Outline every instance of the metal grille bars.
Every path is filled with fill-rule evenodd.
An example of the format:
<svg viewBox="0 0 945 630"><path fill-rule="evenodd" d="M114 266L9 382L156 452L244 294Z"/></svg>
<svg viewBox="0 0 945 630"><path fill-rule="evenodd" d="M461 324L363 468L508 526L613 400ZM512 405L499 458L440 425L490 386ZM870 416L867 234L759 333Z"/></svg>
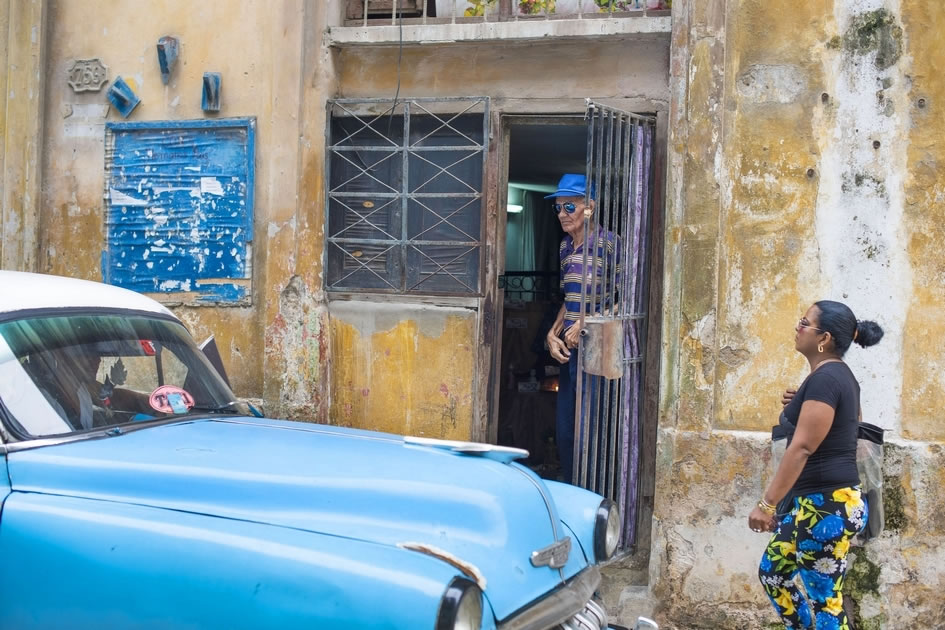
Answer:
<svg viewBox="0 0 945 630"><path fill-rule="evenodd" d="M480 292L483 175L488 146L488 98L380 100L336 100L329 102L327 180L327 269L329 290L369 290L392 293L475 295Z"/></svg>

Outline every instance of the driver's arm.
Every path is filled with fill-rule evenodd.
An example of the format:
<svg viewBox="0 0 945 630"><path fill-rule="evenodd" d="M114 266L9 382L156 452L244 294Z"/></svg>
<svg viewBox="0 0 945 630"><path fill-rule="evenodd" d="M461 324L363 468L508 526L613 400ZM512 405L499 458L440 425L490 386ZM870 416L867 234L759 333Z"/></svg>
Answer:
<svg viewBox="0 0 945 630"><path fill-rule="evenodd" d="M149 395L135 390L115 387L112 393L112 408L117 411L131 411L149 413L153 413L149 400Z"/></svg>

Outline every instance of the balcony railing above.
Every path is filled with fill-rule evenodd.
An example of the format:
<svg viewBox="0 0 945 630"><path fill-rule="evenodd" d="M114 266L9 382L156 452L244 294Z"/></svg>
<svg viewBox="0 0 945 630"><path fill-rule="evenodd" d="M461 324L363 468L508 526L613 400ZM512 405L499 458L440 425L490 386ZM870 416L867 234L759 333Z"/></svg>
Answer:
<svg viewBox="0 0 945 630"><path fill-rule="evenodd" d="M506 39L528 40L549 37L591 37L605 35L637 35L669 33L671 29L671 0L347 0L343 25L330 28L330 37L334 45L449 42Z"/></svg>

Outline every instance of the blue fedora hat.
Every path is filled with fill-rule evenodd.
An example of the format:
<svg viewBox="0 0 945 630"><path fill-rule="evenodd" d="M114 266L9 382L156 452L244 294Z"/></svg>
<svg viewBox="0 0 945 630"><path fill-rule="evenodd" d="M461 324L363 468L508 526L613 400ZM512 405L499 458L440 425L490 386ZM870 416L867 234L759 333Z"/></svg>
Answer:
<svg viewBox="0 0 945 630"><path fill-rule="evenodd" d="M557 190L551 194L544 197L548 199L559 197L582 197L586 196L586 176L582 174L564 174L559 181ZM590 197L593 197L593 184Z"/></svg>

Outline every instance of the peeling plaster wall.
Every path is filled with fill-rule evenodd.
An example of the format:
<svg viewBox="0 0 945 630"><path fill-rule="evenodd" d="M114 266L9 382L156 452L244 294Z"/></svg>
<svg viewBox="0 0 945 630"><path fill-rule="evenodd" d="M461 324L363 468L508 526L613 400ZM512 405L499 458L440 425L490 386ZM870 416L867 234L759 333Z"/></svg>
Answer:
<svg viewBox="0 0 945 630"><path fill-rule="evenodd" d="M287 160L284 166L287 172L295 169L297 185L293 190L297 204L271 208L267 231L269 256L264 273L267 284L266 306L263 317L264 347L263 374L263 393L269 415L329 422L330 372L329 316L324 291L322 260L324 240L326 103L336 92L335 52L325 42L326 29L342 19L342 0L306 1L299 24L301 41L299 50L301 67L298 76L298 149L294 166Z"/></svg>
<svg viewBox="0 0 945 630"><path fill-rule="evenodd" d="M903 244L907 242L904 218L904 186L908 171L907 147L911 116L908 75L912 59L903 56L899 1L862 0L835 4L834 12L836 39L831 39L823 56L825 74L824 87L831 99L814 114L822 165L837 165L841 168L822 168L816 209L816 246L822 257L819 271L826 280L825 293L847 302L859 317L880 320L886 331L878 360L875 352L850 352L848 362L861 379L862 401L871 422L897 433L901 432L903 346L906 313L913 290L911 261ZM873 36L890 39L873 50L868 41ZM869 21L885 19L890 23L873 28Z"/></svg>
<svg viewBox="0 0 945 630"><path fill-rule="evenodd" d="M475 349L476 312L471 309L358 302L333 301L331 305L332 383L331 417L334 423L346 426L436 438L468 440L472 437Z"/></svg>
<svg viewBox="0 0 945 630"><path fill-rule="evenodd" d="M154 5L118 0L83 2L48 0L48 21L43 161L42 222L39 271L100 280L100 263L104 242L104 122L123 120L106 100L105 91L75 93L66 82L66 70L74 59L99 57L108 67L110 81L121 75L142 99L128 121L206 119L201 107L201 76L208 70L222 73L222 108L217 117L255 116L257 120L256 152L255 237L253 244L253 305L249 307L174 307L199 341L214 333L235 391L243 397L267 397L267 407L277 407L281 393L264 391L264 320L293 275L297 261L283 243L295 241L298 210L299 149L302 77L304 1L296 0L231 2L220 0L197 3L175 0ZM180 57L167 85L162 85L155 44L162 35L173 35L180 39ZM311 11L323 11L323 2Z"/></svg>
<svg viewBox="0 0 945 630"><path fill-rule="evenodd" d="M664 628L765 628L776 619L755 576L766 539L747 530L747 514L770 478L769 429L777 421L781 391L799 384L807 372L806 361L793 350L794 323L818 299L844 300L860 318L878 320L887 333L880 345L866 350L854 345L846 358L861 382L864 419L888 429L885 467L887 532L858 552L848 581L861 628L944 627L942 556L945 528L941 408L945 402L944 353L938 340L945 336L945 277L941 247L945 118L936 112L945 100L945 75L940 54L945 30L945 6L914 0L837 0L819 3L760 0L681 0L674 5L663 347L656 499L647 611L630 587L613 603L623 624L641 612L653 612Z"/></svg>

